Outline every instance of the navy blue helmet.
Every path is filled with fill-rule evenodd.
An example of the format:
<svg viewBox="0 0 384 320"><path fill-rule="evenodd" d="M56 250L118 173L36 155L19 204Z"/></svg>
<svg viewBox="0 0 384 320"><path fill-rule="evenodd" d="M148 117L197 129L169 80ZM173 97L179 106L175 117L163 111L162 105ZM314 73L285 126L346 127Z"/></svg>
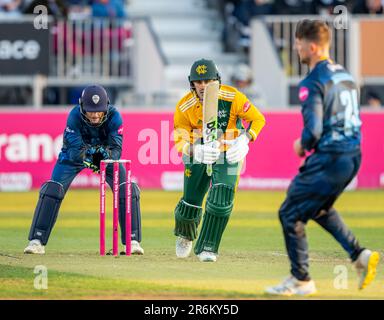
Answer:
<svg viewBox="0 0 384 320"><path fill-rule="evenodd" d="M80 109L83 116L83 120L89 124L89 121L86 116L86 112L104 112L104 116L102 120L98 125L101 125L107 119L110 103L107 92L102 86L98 85L91 85L86 87L83 91L79 100Z"/></svg>

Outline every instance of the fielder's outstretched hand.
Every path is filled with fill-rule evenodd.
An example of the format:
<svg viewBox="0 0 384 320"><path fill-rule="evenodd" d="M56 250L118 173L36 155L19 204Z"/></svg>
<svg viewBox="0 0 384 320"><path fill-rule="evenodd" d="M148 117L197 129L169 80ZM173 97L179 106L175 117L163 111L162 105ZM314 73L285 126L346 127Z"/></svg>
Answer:
<svg viewBox="0 0 384 320"><path fill-rule="evenodd" d="M248 145L249 141L248 137L244 134L241 135L233 140L223 140L222 142L230 146L226 153L226 158L228 162L228 163L232 164L237 163L243 160L246 156L249 150L249 146Z"/></svg>

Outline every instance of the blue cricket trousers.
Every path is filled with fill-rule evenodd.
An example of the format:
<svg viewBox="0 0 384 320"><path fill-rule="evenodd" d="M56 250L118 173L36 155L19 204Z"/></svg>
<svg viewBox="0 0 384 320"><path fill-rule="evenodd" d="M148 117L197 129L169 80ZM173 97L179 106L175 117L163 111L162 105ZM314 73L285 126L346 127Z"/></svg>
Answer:
<svg viewBox="0 0 384 320"><path fill-rule="evenodd" d="M291 274L299 280L309 280L308 246L305 231L305 226L308 220L312 219L332 235L340 244L349 255L352 261L356 260L359 254L363 249L359 246L358 241L342 220L337 212L333 207L335 201L358 172L361 162L361 151L350 154L338 153L315 153L308 157L296 176L291 183L288 189L286 198L279 211L279 218L282 225L286 247L291 265Z"/></svg>

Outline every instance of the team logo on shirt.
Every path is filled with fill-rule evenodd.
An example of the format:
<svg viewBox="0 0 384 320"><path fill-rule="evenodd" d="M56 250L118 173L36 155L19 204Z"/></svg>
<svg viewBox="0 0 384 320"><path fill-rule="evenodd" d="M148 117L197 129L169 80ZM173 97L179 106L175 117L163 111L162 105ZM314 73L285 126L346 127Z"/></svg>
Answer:
<svg viewBox="0 0 384 320"><path fill-rule="evenodd" d="M248 101L247 100L243 106L243 111L244 113L248 111L251 105L252 104Z"/></svg>
<svg viewBox="0 0 384 320"><path fill-rule="evenodd" d="M197 65L196 71L199 75L202 74L208 73L207 72L207 66L205 65L199 65L198 67Z"/></svg>
<svg viewBox="0 0 384 320"><path fill-rule="evenodd" d="M185 171L185 175L188 179L189 178L192 176L192 171L190 169L186 169Z"/></svg>
<svg viewBox="0 0 384 320"><path fill-rule="evenodd" d="M309 89L306 87L301 87L299 90L299 100L302 102L306 100L308 98L309 94Z"/></svg>
<svg viewBox="0 0 384 320"><path fill-rule="evenodd" d="M94 104L97 104L98 103L100 99L99 95L93 95L92 98L92 102L93 100Z"/></svg>
<svg viewBox="0 0 384 320"><path fill-rule="evenodd" d="M117 131L119 135L122 135L123 133L123 125L121 125L118 129L118 131Z"/></svg>
<svg viewBox="0 0 384 320"><path fill-rule="evenodd" d="M67 126L65 130L66 132L70 133L74 133L75 131L71 129Z"/></svg>

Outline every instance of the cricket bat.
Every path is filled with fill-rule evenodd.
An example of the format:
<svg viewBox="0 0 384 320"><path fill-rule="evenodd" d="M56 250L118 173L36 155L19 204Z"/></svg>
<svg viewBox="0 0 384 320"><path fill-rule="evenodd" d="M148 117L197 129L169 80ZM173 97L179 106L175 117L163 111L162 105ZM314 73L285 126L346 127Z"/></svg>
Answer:
<svg viewBox="0 0 384 320"><path fill-rule="evenodd" d="M217 125L218 113L218 102L219 86L219 81L213 81L208 84L205 88L204 92L203 105L203 144L209 144L217 140L217 133L218 129ZM210 176L212 175L212 165L207 165L207 175Z"/></svg>

